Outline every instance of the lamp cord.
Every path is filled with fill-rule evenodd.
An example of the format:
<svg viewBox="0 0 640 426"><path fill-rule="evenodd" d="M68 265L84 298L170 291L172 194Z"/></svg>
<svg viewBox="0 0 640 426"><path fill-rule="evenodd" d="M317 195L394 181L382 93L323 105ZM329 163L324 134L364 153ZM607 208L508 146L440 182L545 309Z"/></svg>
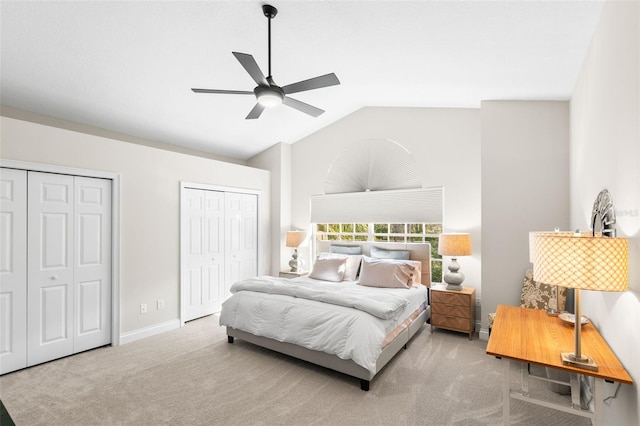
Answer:
<svg viewBox="0 0 640 426"><path fill-rule="evenodd" d="M610 396L604 399L603 402L609 406L610 406L610 402L611 400L616 398L622 383L618 382L617 385L616 389L613 395Z"/></svg>

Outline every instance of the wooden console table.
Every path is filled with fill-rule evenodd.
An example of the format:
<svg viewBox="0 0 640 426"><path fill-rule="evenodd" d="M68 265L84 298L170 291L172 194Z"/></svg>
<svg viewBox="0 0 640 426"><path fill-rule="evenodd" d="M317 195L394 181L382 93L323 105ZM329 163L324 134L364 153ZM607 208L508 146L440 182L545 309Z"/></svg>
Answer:
<svg viewBox="0 0 640 426"><path fill-rule="evenodd" d="M632 379L594 326L589 324L583 326L581 336L581 354L591 356L599 367L599 371L591 371L562 364L560 351L574 352L574 329L564 324L559 318L547 315L545 311L500 305L497 310L495 319L487 347L486 353L500 358L505 358L503 380L503 423L509 425L509 399L513 398L570 413L590 418L594 425L603 425L603 401L604 381L618 382L632 385ZM558 404L533 398L528 393L528 377L536 378L571 386L572 406ZM530 363L570 372L570 382L561 382L529 375L526 366ZM522 367L522 386L520 391L510 390L510 360L520 362ZM595 383L591 391L593 395L592 401L588 409L581 409L580 390L583 376Z"/></svg>

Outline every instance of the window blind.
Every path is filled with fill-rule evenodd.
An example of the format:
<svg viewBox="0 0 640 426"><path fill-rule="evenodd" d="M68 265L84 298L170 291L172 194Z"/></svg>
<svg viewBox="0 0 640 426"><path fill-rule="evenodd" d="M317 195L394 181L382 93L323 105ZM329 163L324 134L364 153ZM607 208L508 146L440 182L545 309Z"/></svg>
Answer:
<svg viewBox="0 0 640 426"><path fill-rule="evenodd" d="M311 223L443 223L443 187L426 188L402 190L376 191L311 196Z"/></svg>

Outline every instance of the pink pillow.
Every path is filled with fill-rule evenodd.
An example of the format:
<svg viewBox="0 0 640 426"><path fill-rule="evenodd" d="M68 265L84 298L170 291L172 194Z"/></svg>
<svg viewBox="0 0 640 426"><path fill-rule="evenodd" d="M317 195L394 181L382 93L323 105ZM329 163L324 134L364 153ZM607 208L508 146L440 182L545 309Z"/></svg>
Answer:
<svg viewBox="0 0 640 426"><path fill-rule="evenodd" d="M345 270L343 281L355 281L359 270L362 258L362 255L350 255L334 253L322 252L318 254L318 259L346 259Z"/></svg>
<svg viewBox="0 0 640 426"><path fill-rule="evenodd" d="M334 258L322 259L318 258L316 261L310 274L310 278L326 281L339 282L343 280L346 268L346 258Z"/></svg>
<svg viewBox="0 0 640 426"><path fill-rule="evenodd" d="M360 275L359 284L364 286L394 288L409 288L413 285L416 268L405 261L390 261L390 259L376 259L363 256L362 269Z"/></svg>

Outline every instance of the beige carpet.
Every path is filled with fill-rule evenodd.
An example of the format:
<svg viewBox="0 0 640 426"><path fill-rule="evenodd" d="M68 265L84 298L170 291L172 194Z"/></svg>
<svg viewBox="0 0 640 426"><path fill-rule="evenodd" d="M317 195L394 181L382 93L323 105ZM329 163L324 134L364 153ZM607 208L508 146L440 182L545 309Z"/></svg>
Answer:
<svg viewBox="0 0 640 426"><path fill-rule="evenodd" d="M229 344L215 315L189 323L183 328L118 347L101 348L6 375L0 377L0 397L17 425L335 425L461 425L500 424L502 420L502 361L485 354L486 342L468 340L465 335L439 330L431 334L427 324L372 383L370 392L361 392L358 380L241 342ZM590 425L587 419L513 400L511 404L511 423L525 425ZM532 390L564 401L569 398L548 391L548 385L534 380Z"/></svg>

